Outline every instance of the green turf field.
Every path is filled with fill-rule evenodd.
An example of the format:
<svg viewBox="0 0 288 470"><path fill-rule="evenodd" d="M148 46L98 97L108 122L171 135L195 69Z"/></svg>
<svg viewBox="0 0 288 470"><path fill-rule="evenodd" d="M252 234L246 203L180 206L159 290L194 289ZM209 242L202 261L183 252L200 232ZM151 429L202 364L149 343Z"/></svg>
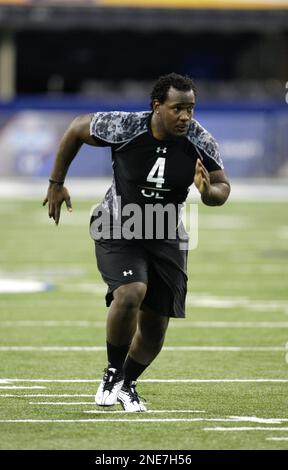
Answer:
<svg viewBox="0 0 288 470"><path fill-rule="evenodd" d="M288 232L287 203L230 203L220 208L199 207L199 247L190 253L189 268L189 289L186 320L171 321L164 349L139 382L138 391L148 401L149 414L125 414L118 405L104 412L93 404L93 396L105 366L105 323L106 309L103 298L105 287L96 269L93 244L88 233L89 212L92 202L74 201L74 213L63 215L60 227L55 227L38 201L22 202L1 200L0 204L1 230L0 279L43 281L54 285L56 289L45 292L20 294L0 294L1 357L0 390L1 417L0 449L288 449L288 365L285 359L285 347L288 340Z"/></svg>

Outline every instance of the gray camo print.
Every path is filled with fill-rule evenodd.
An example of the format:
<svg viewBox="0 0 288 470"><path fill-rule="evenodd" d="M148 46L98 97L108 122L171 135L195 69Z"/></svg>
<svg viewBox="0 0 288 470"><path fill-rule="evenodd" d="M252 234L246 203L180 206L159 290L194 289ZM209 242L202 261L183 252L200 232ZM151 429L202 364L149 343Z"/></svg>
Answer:
<svg viewBox="0 0 288 470"><path fill-rule="evenodd" d="M102 206L106 211L107 212L113 214L116 219L118 218L118 202L114 177L112 183L110 187L107 191L102 202Z"/></svg>
<svg viewBox="0 0 288 470"><path fill-rule="evenodd" d="M109 112L98 112L93 115L90 126L90 134L112 144L117 144L128 142L141 134L148 131L147 123L147 119L150 115L150 111L140 112L130 112L113 111ZM218 144L210 133L199 124L199 122L193 119L190 125L187 135L188 140L193 143L193 145L205 152L207 156L211 158L223 169L223 162L220 156Z"/></svg>
<svg viewBox="0 0 288 470"><path fill-rule="evenodd" d="M98 112L93 115L90 126L90 135L93 135L111 144L123 143L134 138L141 133L147 131L147 118L151 112L135 112L137 113L113 111L111 112Z"/></svg>
<svg viewBox="0 0 288 470"><path fill-rule="evenodd" d="M206 153L207 156L211 158L219 165L221 169L224 169L223 161L220 155L219 148L218 144L212 135L205 129L199 124L199 122L193 119L190 125L187 136L188 140L193 143L194 146L197 147Z"/></svg>

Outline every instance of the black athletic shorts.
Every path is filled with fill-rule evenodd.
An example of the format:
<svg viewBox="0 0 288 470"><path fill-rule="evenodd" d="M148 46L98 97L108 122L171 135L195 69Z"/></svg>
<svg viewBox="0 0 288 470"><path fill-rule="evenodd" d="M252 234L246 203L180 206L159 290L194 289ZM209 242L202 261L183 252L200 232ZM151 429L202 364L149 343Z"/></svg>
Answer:
<svg viewBox="0 0 288 470"><path fill-rule="evenodd" d="M98 268L104 280L108 286L108 290L106 296L106 305L109 306L113 299L113 291L120 286L126 284L133 282L144 282L147 286L147 293L142 303L159 314L170 317L174 317L185 318L185 300L187 289L187 276L186 272L187 264L187 250L179 250L179 240L152 240L100 239L95 242L95 249Z"/></svg>

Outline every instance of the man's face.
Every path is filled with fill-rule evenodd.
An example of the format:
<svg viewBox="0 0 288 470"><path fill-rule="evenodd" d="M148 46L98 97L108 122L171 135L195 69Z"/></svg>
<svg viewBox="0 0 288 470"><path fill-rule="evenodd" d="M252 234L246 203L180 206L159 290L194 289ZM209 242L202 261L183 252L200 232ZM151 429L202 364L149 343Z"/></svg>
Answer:
<svg viewBox="0 0 288 470"><path fill-rule="evenodd" d="M195 104L195 96L193 90L185 91L180 91L172 87L170 87L167 94L167 98L163 104L159 103L159 101L155 100L154 105L154 110L159 117L159 124L164 134L168 137L182 137L186 135L193 116L193 112Z"/></svg>

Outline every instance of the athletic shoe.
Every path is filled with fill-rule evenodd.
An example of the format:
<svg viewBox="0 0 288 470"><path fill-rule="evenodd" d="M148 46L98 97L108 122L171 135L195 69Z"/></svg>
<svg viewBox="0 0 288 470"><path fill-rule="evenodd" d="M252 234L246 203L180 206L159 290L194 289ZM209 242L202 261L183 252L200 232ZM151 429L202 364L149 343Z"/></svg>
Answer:
<svg viewBox="0 0 288 470"><path fill-rule="evenodd" d="M121 404L124 410L124 411L131 412L143 412L147 411L146 407L145 406L138 395L135 388L136 386L136 382L134 381L132 382L131 382L130 386L126 386L126 385L122 387L118 394L118 400Z"/></svg>
<svg viewBox="0 0 288 470"><path fill-rule="evenodd" d="M97 405L104 406L110 406L114 405L117 401L117 395L123 384L123 377L121 373L114 368L105 368L104 371L104 375L100 385L99 386L97 392L95 396L95 401Z"/></svg>

